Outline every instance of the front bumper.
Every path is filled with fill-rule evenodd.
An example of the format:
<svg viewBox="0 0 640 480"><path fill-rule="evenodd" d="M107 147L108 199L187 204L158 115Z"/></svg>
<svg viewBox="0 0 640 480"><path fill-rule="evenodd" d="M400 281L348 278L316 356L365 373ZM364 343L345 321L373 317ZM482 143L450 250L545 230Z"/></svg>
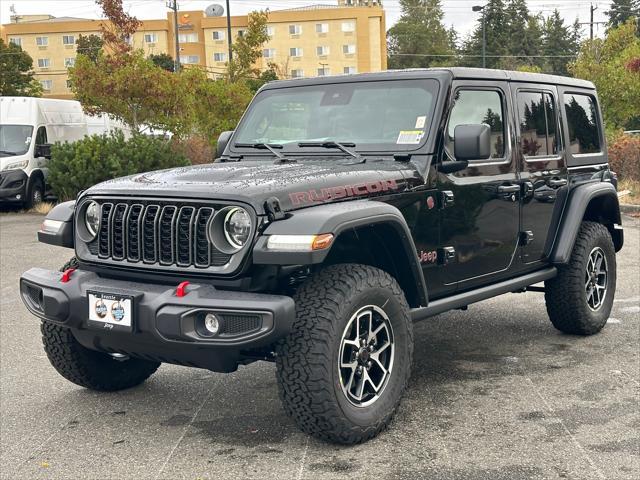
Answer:
<svg viewBox="0 0 640 480"><path fill-rule="evenodd" d="M25 200L28 177L24 171L20 169L10 170L0 173L0 202L22 202Z"/></svg>
<svg viewBox="0 0 640 480"><path fill-rule="evenodd" d="M69 281L63 284L61 272L33 268L23 274L20 281L21 297L27 308L35 315L47 321L71 328L75 338L86 348L111 353L119 353L151 360L210 369L214 371L227 372L235 370L238 364L252 358L250 351L266 347L289 332L295 316L295 306L292 298L285 296L219 290L212 286L203 284L189 284L186 296L176 297L176 287L104 278L95 273L81 270L73 272ZM89 305L87 291L126 295L133 299L133 327L131 332L108 330L88 326ZM216 314L221 320L221 331L216 337L202 337L194 326L201 314L209 312Z"/></svg>

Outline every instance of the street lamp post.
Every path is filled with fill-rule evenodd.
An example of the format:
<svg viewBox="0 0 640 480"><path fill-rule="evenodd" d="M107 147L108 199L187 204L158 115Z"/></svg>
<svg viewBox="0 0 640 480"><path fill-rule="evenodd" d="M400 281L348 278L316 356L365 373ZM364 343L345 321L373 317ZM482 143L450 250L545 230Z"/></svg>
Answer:
<svg viewBox="0 0 640 480"><path fill-rule="evenodd" d="M486 34L485 11L485 6L479 6L477 5L472 7L472 12L477 12L482 11L482 67L486 69Z"/></svg>

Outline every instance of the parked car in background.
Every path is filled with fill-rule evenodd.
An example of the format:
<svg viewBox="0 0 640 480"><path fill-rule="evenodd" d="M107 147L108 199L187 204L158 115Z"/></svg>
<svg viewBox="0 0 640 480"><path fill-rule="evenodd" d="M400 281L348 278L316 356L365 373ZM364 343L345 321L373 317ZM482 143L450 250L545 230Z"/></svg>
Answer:
<svg viewBox="0 0 640 480"><path fill-rule="evenodd" d="M0 97L0 203L10 203L22 205L29 208L48 197L52 197L50 186L47 182L48 171L47 162L50 157L50 145L56 142L73 142L88 135L105 133L117 129L127 131L123 124L105 115L87 116L78 101L24 97Z"/></svg>

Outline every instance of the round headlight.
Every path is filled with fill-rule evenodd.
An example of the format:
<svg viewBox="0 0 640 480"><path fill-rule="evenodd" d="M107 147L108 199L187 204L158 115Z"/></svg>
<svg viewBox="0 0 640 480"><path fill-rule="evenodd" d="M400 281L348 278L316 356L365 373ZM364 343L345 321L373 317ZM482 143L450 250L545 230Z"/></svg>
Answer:
<svg viewBox="0 0 640 480"><path fill-rule="evenodd" d="M249 239L251 231L251 217L245 209L238 207L229 210L224 221L224 231L226 239L232 247L239 250L246 244Z"/></svg>
<svg viewBox="0 0 640 480"><path fill-rule="evenodd" d="M85 210L85 223L88 233L93 237L95 237L98 231L100 222L99 215L100 209L98 203L92 200Z"/></svg>

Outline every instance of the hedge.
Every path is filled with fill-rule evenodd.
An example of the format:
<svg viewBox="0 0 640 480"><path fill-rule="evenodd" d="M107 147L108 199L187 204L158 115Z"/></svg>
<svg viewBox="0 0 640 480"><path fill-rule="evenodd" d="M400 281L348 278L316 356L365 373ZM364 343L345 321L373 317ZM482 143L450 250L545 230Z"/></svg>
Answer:
<svg viewBox="0 0 640 480"><path fill-rule="evenodd" d="M72 143L57 143L52 146L48 180L59 200L75 199L78 193L100 182L127 175L161 169L189 165L188 161L184 155L173 150L170 141L137 133L127 140L123 133L119 131L111 134L93 135Z"/></svg>

